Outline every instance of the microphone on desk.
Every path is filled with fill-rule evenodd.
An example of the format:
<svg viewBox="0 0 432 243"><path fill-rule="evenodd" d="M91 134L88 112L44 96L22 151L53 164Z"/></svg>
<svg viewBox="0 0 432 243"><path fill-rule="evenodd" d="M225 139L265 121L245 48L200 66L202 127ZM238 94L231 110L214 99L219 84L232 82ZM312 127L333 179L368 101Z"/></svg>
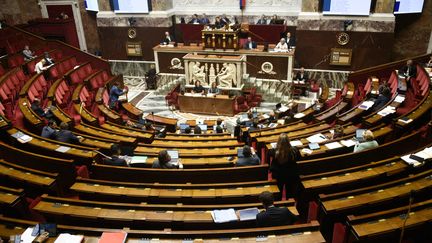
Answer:
<svg viewBox="0 0 432 243"><path fill-rule="evenodd" d="M399 238L399 243L402 243L405 231L406 223L410 215L412 205L413 199L414 201L415 191L413 190L411 190L409 196L409 200L408 209L405 217L404 220L401 230L400 239Z"/></svg>

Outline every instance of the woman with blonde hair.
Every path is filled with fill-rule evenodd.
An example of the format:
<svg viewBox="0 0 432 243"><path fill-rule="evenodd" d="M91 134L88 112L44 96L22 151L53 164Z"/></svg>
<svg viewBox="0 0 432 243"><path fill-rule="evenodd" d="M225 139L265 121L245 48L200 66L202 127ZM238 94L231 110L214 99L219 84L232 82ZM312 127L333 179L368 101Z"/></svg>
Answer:
<svg viewBox="0 0 432 243"><path fill-rule="evenodd" d="M375 139L374 141L374 136L372 132L373 131L367 130L363 132L363 137L364 141L356 144L353 152L358 152L369 149L374 148L379 146L378 142Z"/></svg>
<svg viewBox="0 0 432 243"><path fill-rule="evenodd" d="M278 139L275 150L274 149L272 163L270 167L270 171L272 172L272 177L276 179L281 195L284 187L284 185L288 196L294 196L300 181L299 176L297 165L297 161L301 155L296 147L291 146L290 141L286 133L281 133Z"/></svg>

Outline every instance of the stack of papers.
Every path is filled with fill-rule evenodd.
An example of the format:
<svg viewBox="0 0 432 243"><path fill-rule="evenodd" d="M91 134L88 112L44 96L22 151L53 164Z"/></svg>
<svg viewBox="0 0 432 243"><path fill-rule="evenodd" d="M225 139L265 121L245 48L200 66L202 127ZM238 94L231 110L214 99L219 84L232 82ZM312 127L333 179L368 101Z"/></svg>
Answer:
<svg viewBox="0 0 432 243"><path fill-rule="evenodd" d="M256 218L256 216L259 212L258 208L247 208L249 209L238 210L240 222L241 221L255 220Z"/></svg>
<svg viewBox="0 0 432 243"><path fill-rule="evenodd" d="M21 242L27 243L31 243L37 236L32 236L33 229L35 228L32 227L30 227L26 229L21 236Z"/></svg>
<svg viewBox="0 0 432 243"><path fill-rule="evenodd" d="M277 110L280 112L285 112L290 109L289 108L289 107L283 105Z"/></svg>
<svg viewBox="0 0 432 243"><path fill-rule="evenodd" d="M331 143L325 144L325 146L329 149L334 149L344 147L338 142L333 142Z"/></svg>
<svg viewBox="0 0 432 243"><path fill-rule="evenodd" d="M323 134L319 133L314 135L313 135L307 138L307 140L311 143L321 143L327 140L327 139Z"/></svg>
<svg viewBox="0 0 432 243"><path fill-rule="evenodd" d="M294 117L294 118L299 119L305 116L305 114L300 112L300 113L295 114Z"/></svg>
<svg viewBox="0 0 432 243"><path fill-rule="evenodd" d="M305 148L304 148L300 151L305 154L309 154L309 155L313 153L313 151L309 149Z"/></svg>
<svg viewBox="0 0 432 243"><path fill-rule="evenodd" d="M238 218L233 208L229 208L231 209L217 210L213 210L211 213L212 216L215 223L223 223L235 221L238 221Z"/></svg>
<svg viewBox="0 0 432 243"><path fill-rule="evenodd" d="M373 106L374 102L372 101L364 101L364 103L363 101L361 105L360 103L359 109L367 110L371 107Z"/></svg>
<svg viewBox="0 0 432 243"><path fill-rule="evenodd" d="M395 97L394 101L398 103L402 103L405 99L405 97L400 95L396 96L398 97Z"/></svg>
<svg viewBox="0 0 432 243"><path fill-rule="evenodd" d="M357 142L351 139L349 140L343 140L339 142L346 147L351 147L355 145L356 143Z"/></svg>
<svg viewBox="0 0 432 243"><path fill-rule="evenodd" d="M413 121L413 120L406 117L399 119L398 120L398 121L403 123L407 124Z"/></svg>
<svg viewBox="0 0 432 243"><path fill-rule="evenodd" d="M410 158L411 155L409 154L404 156L403 156L400 158L406 162L406 163L415 167L422 165L423 163L416 160Z"/></svg>
<svg viewBox="0 0 432 243"><path fill-rule="evenodd" d="M16 138L19 142L24 143L26 143L32 140L32 137L29 136L19 131L17 132L16 133L11 135L12 137Z"/></svg>
<svg viewBox="0 0 432 243"><path fill-rule="evenodd" d="M290 141L291 146L299 147L303 145L301 141L299 140L292 140L294 141Z"/></svg>
<svg viewBox="0 0 432 243"><path fill-rule="evenodd" d="M55 151L63 153L65 153L71 149L70 147L64 146L60 146L56 149L55 150Z"/></svg>
<svg viewBox="0 0 432 243"><path fill-rule="evenodd" d="M262 115L263 119L267 119L271 117L267 114L264 114Z"/></svg>
<svg viewBox="0 0 432 243"><path fill-rule="evenodd" d="M73 235L65 233L61 233L57 238L54 243L81 243L84 238L84 236L82 235Z"/></svg>
<svg viewBox="0 0 432 243"><path fill-rule="evenodd" d="M395 113L396 111L395 107L391 106L388 106L386 107L377 113L379 115L383 117L388 115L389 114Z"/></svg>

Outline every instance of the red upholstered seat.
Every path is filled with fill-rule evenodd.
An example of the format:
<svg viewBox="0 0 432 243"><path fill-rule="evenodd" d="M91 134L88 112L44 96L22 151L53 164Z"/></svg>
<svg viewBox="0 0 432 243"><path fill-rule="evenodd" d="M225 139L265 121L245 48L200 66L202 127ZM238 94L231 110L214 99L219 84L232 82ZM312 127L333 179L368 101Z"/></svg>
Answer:
<svg viewBox="0 0 432 243"><path fill-rule="evenodd" d="M249 110L249 106L248 106L246 98L243 96L237 96L234 105L234 109L235 113L242 112Z"/></svg>
<svg viewBox="0 0 432 243"><path fill-rule="evenodd" d="M4 68L0 63L0 78L4 73L5 75L5 71L6 72Z"/></svg>
<svg viewBox="0 0 432 243"><path fill-rule="evenodd" d="M340 223L335 223L334 226L333 232L332 243L343 243L347 242L347 232L346 227L344 224Z"/></svg>
<svg viewBox="0 0 432 243"><path fill-rule="evenodd" d="M310 222L313 220L317 220L318 216L318 208L319 208L317 203L314 201L310 201L309 203L308 216L307 221Z"/></svg>

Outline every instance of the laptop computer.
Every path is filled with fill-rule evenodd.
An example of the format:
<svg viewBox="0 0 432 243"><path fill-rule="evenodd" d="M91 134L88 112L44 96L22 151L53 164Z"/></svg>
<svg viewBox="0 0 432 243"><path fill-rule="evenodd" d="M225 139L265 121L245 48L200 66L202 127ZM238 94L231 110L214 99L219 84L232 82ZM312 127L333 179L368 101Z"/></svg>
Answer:
<svg viewBox="0 0 432 243"><path fill-rule="evenodd" d="M245 124L246 127L252 127L253 126L253 122L251 121L246 121Z"/></svg>
<svg viewBox="0 0 432 243"><path fill-rule="evenodd" d="M187 124L181 124L179 125L180 127L180 132L183 133L186 131L184 130L190 126Z"/></svg>
<svg viewBox="0 0 432 243"><path fill-rule="evenodd" d="M207 125L205 124L200 124L197 126L199 126L202 132L208 131L207 130Z"/></svg>
<svg viewBox="0 0 432 243"><path fill-rule="evenodd" d="M167 150L168 155L171 157L171 163L178 163L179 155L178 151L176 150Z"/></svg>
<svg viewBox="0 0 432 243"><path fill-rule="evenodd" d="M364 141L363 133L367 130L365 129L357 129L356 132L356 138L355 136L356 140L358 140L360 142Z"/></svg>

